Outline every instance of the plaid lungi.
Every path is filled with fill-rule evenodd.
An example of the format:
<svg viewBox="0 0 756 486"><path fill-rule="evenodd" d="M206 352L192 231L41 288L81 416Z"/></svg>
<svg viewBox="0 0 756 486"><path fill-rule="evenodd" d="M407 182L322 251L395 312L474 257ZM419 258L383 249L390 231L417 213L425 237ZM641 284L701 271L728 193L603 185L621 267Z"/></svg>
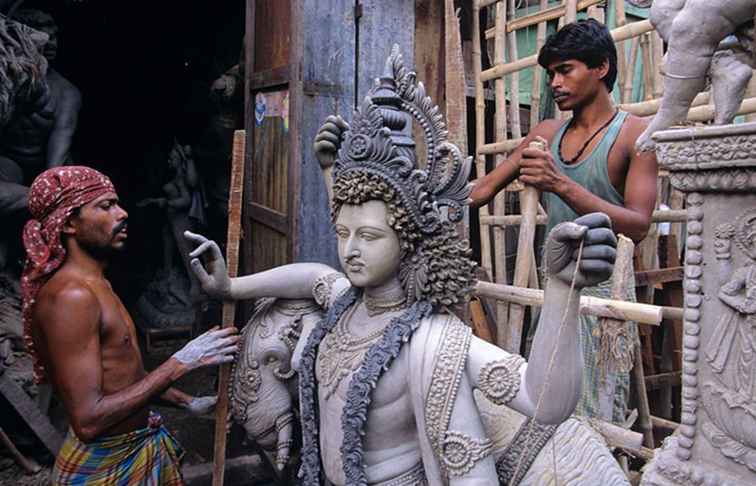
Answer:
<svg viewBox="0 0 756 486"><path fill-rule="evenodd" d="M183 453L180 446L163 425L160 416L151 414L148 427L124 434L102 438L86 443L79 440L70 429L57 457L52 476L52 485L60 486L183 486L179 463Z"/></svg>

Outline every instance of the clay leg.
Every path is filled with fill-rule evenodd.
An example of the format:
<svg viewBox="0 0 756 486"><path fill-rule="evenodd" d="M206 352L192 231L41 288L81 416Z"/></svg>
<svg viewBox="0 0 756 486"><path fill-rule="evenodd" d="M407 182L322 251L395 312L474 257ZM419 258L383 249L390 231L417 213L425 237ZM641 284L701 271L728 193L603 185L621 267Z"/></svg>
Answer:
<svg viewBox="0 0 756 486"><path fill-rule="evenodd" d="M715 52L711 67L711 92L715 107L715 124L726 124L732 122L738 110L744 94L752 75L751 67L738 60L732 50Z"/></svg>
<svg viewBox="0 0 756 486"><path fill-rule="evenodd" d="M189 254L193 249L183 235L186 230L192 230L188 215L184 214L178 215L170 215L170 221L171 229L176 246L190 282L190 297L193 302L199 302L203 295L198 281L194 273L191 268Z"/></svg>
<svg viewBox="0 0 756 486"><path fill-rule="evenodd" d="M641 151L653 149L654 145L650 135L656 131L665 129L676 123L680 123L684 121L693 98L705 87L705 78L715 51L720 41L733 32L737 26L730 21L734 12L724 10L720 4L703 0L688 0L669 26L666 34L668 42L668 51L665 57L664 68L664 94L659 111L636 143L636 148Z"/></svg>
<svg viewBox="0 0 756 486"><path fill-rule="evenodd" d="M19 215L26 210L28 202L28 187L22 185L23 179L23 173L19 166L13 161L4 157L0 157L0 222L4 228L10 227L9 220L13 217ZM0 270L4 269L6 265L8 256L8 242L6 239L10 235L6 235L0 238ZM13 235L14 239L20 235Z"/></svg>

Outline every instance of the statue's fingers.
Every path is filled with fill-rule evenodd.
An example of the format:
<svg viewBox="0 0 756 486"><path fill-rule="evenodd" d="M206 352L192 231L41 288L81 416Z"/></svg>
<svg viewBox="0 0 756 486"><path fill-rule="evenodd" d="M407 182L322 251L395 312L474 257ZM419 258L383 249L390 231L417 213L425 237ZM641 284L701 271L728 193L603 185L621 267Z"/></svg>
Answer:
<svg viewBox="0 0 756 486"><path fill-rule="evenodd" d="M340 134L341 130L335 122L331 121L326 121L320 128L319 133L329 133Z"/></svg>
<svg viewBox="0 0 756 486"><path fill-rule="evenodd" d="M611 229L604 227L590 228L586 234L584 240L584 244L586 247L592 245L607 245L616 247L617 241L616 236Z"/></svg>
<svg viewBox="0 0 756 486"><path fill-rule="evenodd" d="M340 141L339 135L330 131L321 131L316 138L316 142L320 143L325 142L329 142L334 145L334 147L338 145Z"/></svg>
<svg viewBox="0 0 756 486"><path fill-rule="evenodd" d="M555 241L563 243L576 240L583 238L588 228L571 222L563 222L554 227L549 236Z"/></svg>
<svg viewBox="0 0 756 486"><path fill-rule="evenodd" d="M598 259L582 259L579 265L580 271L586 274L592 274L606 278L612 274L613 266L612 264L604 260Z"/></svg>
<svg viewBox="0 0 756 486"><path fill-rule="evenodd" d="M348 123L339 115L337 115L336 118L336 125L343 131L341 132L349 130L350 127Z"/></svg>
<svg viewBox="0 0 756 486"><path fill-rule="evenodd" d="M199 259L195 257L190 261L190 265L195 275L203 288L209 288L212 284L212 279L207 272L202 264Z"/></svg>
<svg viewBox="0 0 756 486"><path fill-rule="evenodd" d="M194 233L188 230L187 230L185 231L184 232L184 237L189 241L198 245L208 241L208 239L203 236L199 234Z"/></svg>
<svg viewBox="0 0 756 486"><path fill-rule="evenodd" d="M613 246L607 245L591 245L593 246L584 247L582 251L582 259L598 259L613 263L616 257L616 250ZM577 259L579 253L579 249L575 249L573 252L573 259Z"/></svg>
<svg viewBox="0 0 756 486"><path fill-rule="evenodd" d="M214 242L206 240L191 252L189 254L189 258L197 258L210 249L211 253Z"/></svg>
<svg viewBox="0 0 756 486"><path fill-rule="evenodd" d="M611 229L612 227L611 219L604 213L598 212L594 212L581 216L574 220L574 223L591 228L597 228L602 227Z"/></svg>

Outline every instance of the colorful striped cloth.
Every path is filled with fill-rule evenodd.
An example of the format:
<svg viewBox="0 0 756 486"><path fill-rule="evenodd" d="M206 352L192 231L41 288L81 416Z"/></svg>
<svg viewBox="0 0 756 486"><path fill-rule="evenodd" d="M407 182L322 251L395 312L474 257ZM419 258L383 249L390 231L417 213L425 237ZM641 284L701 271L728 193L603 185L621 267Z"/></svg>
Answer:
<svg viewBox="0 0 756 486"><path fill-rule="evenodd" d="M58 454L53 471L52 486L183 486L183 482L179 463L184 451L163 425L159 414L150 415L149 427L124 434L97 439L88 443L81 442L70 429L62 447Z"/></svg>

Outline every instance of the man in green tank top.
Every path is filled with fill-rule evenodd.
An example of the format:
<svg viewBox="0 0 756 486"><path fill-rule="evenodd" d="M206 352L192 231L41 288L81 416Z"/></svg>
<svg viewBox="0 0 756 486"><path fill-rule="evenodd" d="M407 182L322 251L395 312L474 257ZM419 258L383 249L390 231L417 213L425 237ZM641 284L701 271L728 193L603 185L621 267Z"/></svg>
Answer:
<svg viewBox="0 0 756 486"><path fill-rule="evenodd" d="M634 144L647 126L647 121L616 109L611 94L617 75L617 55L615 45L607 28L592 18L567 25L549 37L539 53L538 62L546 70L555 102L561 111L573 111L570 120L544 120L533 128L518 147L495 170L476 181L471 197L473 208L490 202L496 194L518 177L522 183L532 185L542 192L548 215L547 231L560 222L572 220L580 215L598 211L608 214L612 220L614 232L626 235L638 244L647 234L655 204L658 169L654 152L635 152ZM599 337L594 335L597 319L584 316L581 320L584 356L587 367L583 381L584 392L577 411L585 415L602 417L607 420L623 421L629 380L629 371L624 363L619 371L610 369L605 381L597 365ZM550 146L546 151L528 148L529 143L538 138L546 139ZM637 331L634 325L629 325L623 341L631 348ZM606 285L589 293L608 297L610 287Z"/></svg>

